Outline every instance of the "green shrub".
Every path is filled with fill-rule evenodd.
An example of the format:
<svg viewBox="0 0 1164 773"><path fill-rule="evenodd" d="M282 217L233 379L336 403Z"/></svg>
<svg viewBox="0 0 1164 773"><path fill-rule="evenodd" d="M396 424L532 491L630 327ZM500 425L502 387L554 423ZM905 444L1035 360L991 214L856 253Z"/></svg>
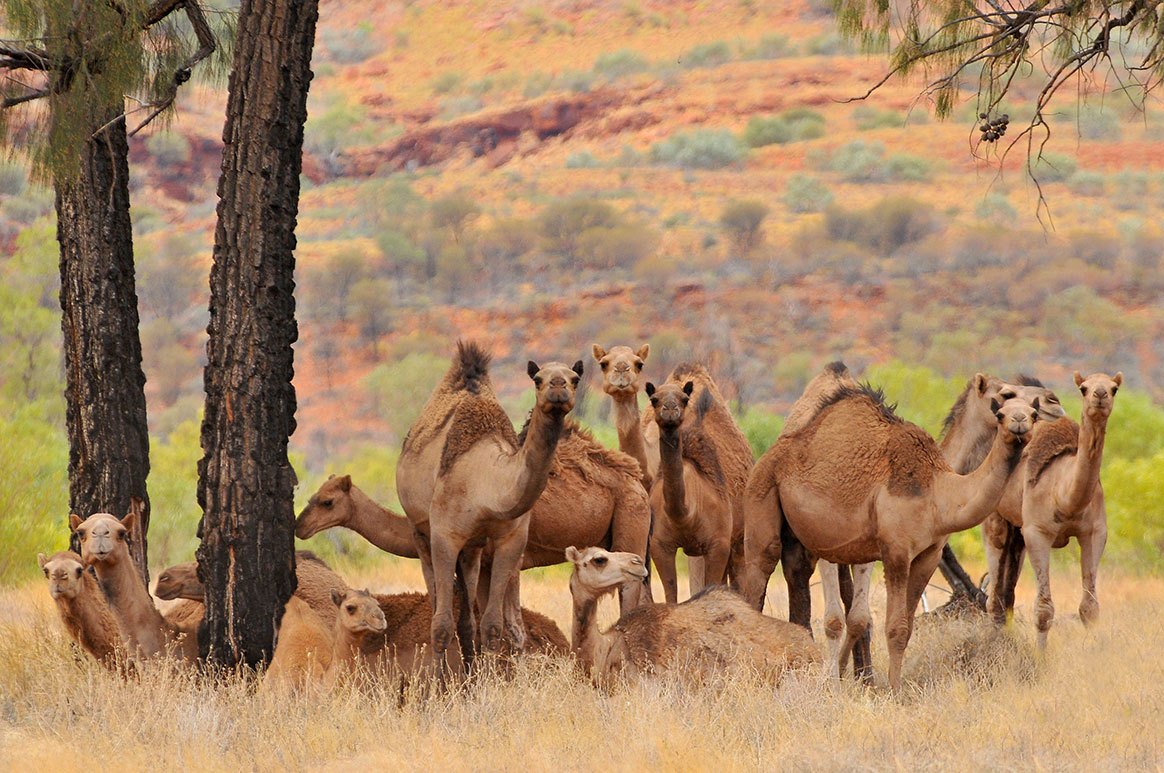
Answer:
<svg viewBox="0 0 1164 773"><path fill-rule="evenodd" d="M1092 197L1103 197L1106 192L1106 178L1100 171L1086 170L1079 170L1074 173L1067 182L1070 190L1077 195Z"/></svg>
<svg viewBox="0 0 1164 773"><path fill-rule="evenodd" d="M744 51L743 57L747 59L760 60L771 60L793 56L796 52L796 47L787 36L777 33L763 35L754 46Z"/></svg>
<svg viewBox="0 0 1164 773"><path fill-rule="evenodd" d="M686 68L712 68L720 66L732 60L732 50L726 41L716 41L697 45L679 57L681 65Z"/></svg>
<svg viewBox="0 0 1164 773"><path fill-rule="evenodd" d="M659 235L654 231L640 224L627 223L608 227L596 227L587 230L580 235L578 251L585 265L600 269L629 268L647 256L653 254L659 243Z"/></svg>
<svg viewBox="0 0 1164 773"><path fill-rule="evenodd" d="M553 80L553 76L549 74L539 71L535 71L528 76L524 85L522 92L523 97L527 99L535 98L542 95L551 87Z"/></svg>
<svg viewBox="0 0 1164 773"><path fill-rule="evenodd" d="M492 91L495 86L493 79L488 77L479 79L468 84L467 89L470 94L480 97Z"/></svg>
<svg viewBox="0 0 1164 773"><path fill-rule="evenodd" d="M1066 181L1075 173L1077 166L1076 160L1068 155L1057 153L1043 153L1031 162L1031 172L1040 183L1052 183Z"/></svg>
<svg viewBox="0 0 1164 773"><path fill-rule="evenodd" d="M320 27L320 38L331 60L340 64L356 64L364 61L382 50L382 44L371 23L366 21L358 23L354 29L342 30ZM405 36L405 45L408 37Z"/></svg>
<svg viewBox="0 0 1164 773"><path fill-rule="evenodd" d="M563 70L555 80L558 86L569 91L576 93L583 93L587 92L592 88L595 78L594 74L590 71L578 70Z"/></svg>
<svg viewBox="0 0 1164 773"><path fill-rule="evenodd" d="M855 53L856 49L851 42L835 33L828 33L809 39L806 44L806 53L811 56L834 56Z"/></svg>
<svg viewBox="0 0 1164 773"><path fill-rule="evenodd" d="M928 160L922 157L906 153L897 153L890 156L887 160L886 170L889 178L898 181L922 182L930 180L932 165Z"/></svg>
<svg viewBox="0 0 1164 773"><path fill-rule="evenodd" d="M762 240L762 230L763 222L770 212L770 208L761 202L754 200L729 202L724 208L719 219L720 226L732 243L738 255L742 256L751 252Z"/></svg>
<svg viewBox="0 0 1164 773"><path fill-rule="evenodd" d="M648 70L650 65L647 59L637 52L628 48L623 48L616 51L602 54L597 57L593 66L593 71L598 75L610 80L616 79Z"/></svg>
<svg viewBox="0 0 1164 773"><path fill-rule="evenodd" d="M864 183L881 182L888 179L889 174L884 156L886 147L880 142L867 142L860 140L854 140L836 149L827 162L827 168L839 173L847 181Z"/></svg>
<svg viewBox="0 0 1164 773"><path fill-rule="evenodd" d="M1017 212L1010 202L1006 195L998 192L993 192L985 195L975 206L974 214L979 220L989 220L999 222L1013 222L1017 216Z"/></svg>
<svg viewBox="0 0 1164 773"><path fill-rule="evenodd" d="M480 207L474 198L463 193L454 193L442 197L433 201L430 206L430 220L434 228L448 231L454 241L458 243L462 242L465 230L469 223L479 215L481 211Z"/></svg>
<svg viewBox="0 0 1164 773"><path fill-rule="evenodd" d="M149 136L146 140L146 148L158 163L165 166L184 164L190 160L191 152L189 141L183 136L174 131L159 131Z"/></svg>
<svg viewBox="0 0 1164 773"><path fill-rule="evenodd" d="M1131 211L1142 210L1149 204L1151 192L1151 180L1148 172L1144 171L1125 168L1112 177L1113 189L1111 200L1118 210Z"/></svg>
<svg viewBox="0 0 1164 773"><path fill-rule="evenodd" d="M758 458L771 447L779 436L784 424L784 417L774 412L763 410L755 406L750 406L738 420L739 425L751 447L754 457Z"/></svg>
<svg viewBox="0 0 1164 773"><path fill-rule="evenodd" d="M853 110L853 117L857 130L864 131L882 128L902 128L905 123L905 114L891 109L880 109L864 105Z"/></svg>
<svg viewBox="0 0 1164 773"><path fill-rule="evenodd" d="M918 241L934 231L937 226L937 218L931 206L908 197L893 197L881 201L866 210L847 210L835 205L826 209L825 224L826 231L831 239L849 241L877 251L884 255L889 255L906 245Z"/></svg>
<svg viewBox="0 0 1164 773"><path fill-rule="evenodd" d="M615 209L608 203L579 197L556 201L548 205L537 219L538 227L550 250L564 257L573 259L578 257L580 238L584 232L594 228L611 228L621 223L621 218Z"/></svg>
<svg viewBox="0 0 1164 773"><path fill-rule="evenodd" d="M449 94L460 88L464 80L464 74L456 71L446 71L434 78L431 83L431 87L434 93L440 95Z"/></svg>
<svg viewBox="0 0 1164 773"><path fill-rule="evenodd" d="M1094 104L1084 104L1079 109L1078 114L1069 114L1069 119L1074 121L1080 138L1087 140L1103 140L1114 141L1119 140L1122 134L1122 124L1114 109Z"/></svg>
<svg viewBox="0 0 1164 773"><path fill-rule="evenodd" d="M568 155L566 159L566 168L574 169L575 168L598 168L602 166L601 161L588 150L585 150Z"/></svg>
<svg viewBox="0 0 1164 773"><path fill-rule="evenodd" d="M813 213L822 211L829 206L833 199L833 195L824 184L814 177L802 174L797 174L790 177L782 200L790 211L797 213Z"/></svg>
<svg viewBox="0 0 1164 773"><path fill-rule="evenodd" d="M21 196L28 186L28 171L25 166L14 161L0 160L0 196Z"/></svg>
<svg viewBox="0 0 1164 773"><path fill-rule="evenodd" d="M744 143L753 148L773 144L782 144L786 142L813 139L823 136L825 132L825 118L815 111L801 108L787 111L778 115L768 117L752 116L743 134Z"/></svg>
<svg viewBox="0 0 1164 773"><path fill-rule="evenodd" d="M676 134L667 139L652 145L649 154L652 163L684 169L716 169L737 163L745 157L746 150L736 136L727 130L700 129Z"/></svg>
<svg viewBox="0 0 1164 773"><path fill-rule="evenodd" d="M470 95L462 95L445 98L441 100L441 116L443 120L450 120L477 112L484 108L484 103L479 97Z"/></svg>

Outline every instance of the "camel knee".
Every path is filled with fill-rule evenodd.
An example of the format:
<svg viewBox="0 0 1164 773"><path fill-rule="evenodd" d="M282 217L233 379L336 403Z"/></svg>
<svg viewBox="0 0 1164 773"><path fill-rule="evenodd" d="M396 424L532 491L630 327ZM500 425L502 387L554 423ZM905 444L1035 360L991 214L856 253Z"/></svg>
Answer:
<svg viewBox="0 0 1164 773"><path fill-rule="evenodd" d="M431 628L432 643L435 652L442 655L448 648L452 641L456 631L456 625L451 612L438 615L434 615Z"/></svg>
<svg viewBox="0 0 1164 773"><path fill-rule="evenodd" d="M903 653L907 646L912 633L908 622L899 622L891 624L887 627L886 634L887 647L891 653Z"/></svg>
<svg viewBox="0 0 1164 773"><path fill-rule="evenodd" d="M1040 598L1037 603L1036 622L1036 628L1040 633L1044 633L1050 629L1053 622L1055 612L1053 602L1048 598Z"/></svg>
<svg viewBox="0 0 1164 773"><path fill-rule="evenodd" d="M1006 607L1004 601L997 592L990 594L988 605L988 611L991 619L997 626L1004 626L1006 622Z"/></svg>
<svg viewBox="0 0 1164 773"><path fill-rule="evenodd" d="M1098 619L1099 611L1099 606L1098 601L1094 594L1085 591L1079 607L1080 618L1085 625L1090 625Z"/></svg>
<svg viewBox="0 0 1164 773"><path fill-rule="evenodd" d="M872 621L871 616L868 610L855 610L848 615L846 622L849 640L854 641L861 639L870 628Z"/></svg>
<svg viewBox="0 0 1164 773"><path fill-rule="evenodd" d="M830 604L830 608L826 612L824 626L826 637L831 640L841 638L845 631L846 627L846 622L843 612L838 608L833 608Z"/></svg>

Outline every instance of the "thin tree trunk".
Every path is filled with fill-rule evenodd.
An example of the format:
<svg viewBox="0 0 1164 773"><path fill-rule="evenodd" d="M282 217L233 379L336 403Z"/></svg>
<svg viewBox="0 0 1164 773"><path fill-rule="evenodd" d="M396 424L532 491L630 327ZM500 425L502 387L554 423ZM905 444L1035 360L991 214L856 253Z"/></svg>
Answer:
<svg viewBox="0 0 1164 773"><path fill-rule="evenodd" d="M208 361L205 371L206 404L201 436L204 456L199 465L198 500L203 509L198 575L206 587L205 629L200 642L204 654L217 664L258 666L270 658L283 608L295 588L293 529L293 490L297 480L287 458L288 437L295 429L292 346L297 337L293 292L293 258L307 92L311 77L310 61L318 12L316 0L244 0L240 11L234 63L230 80L211 285Z"/></svg>
<svg viewBox="0 0 1164 773"><path fill-rule="evenodd" d="M83 518L100 511L123 517L136 497L142 503L130 550L144 579L148 582L147 545L149 510L146 481L149 470L149 442L140 339L129 204L126 125L120 118L86 143L75 174L61 176L56 182L57 235L60 247L61 302L66 380L66 421L70 450L68 467L70 510ZM95 113L102 124L123 112L120 102Z"/></svg>

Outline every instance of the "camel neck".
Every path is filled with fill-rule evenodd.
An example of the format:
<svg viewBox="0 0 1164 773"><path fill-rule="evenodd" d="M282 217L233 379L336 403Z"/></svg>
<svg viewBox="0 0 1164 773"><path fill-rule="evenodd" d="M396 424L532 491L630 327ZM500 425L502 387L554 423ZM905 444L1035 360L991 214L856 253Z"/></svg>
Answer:
<svg viewBox="0 0 1164 773"><path fill-rule="evenodd" d="M1004 432L997 430L990 451L983 463L969 474L961 475L954 472L946 472L939 476L937 509L941 534L949 534L968 529L980 524L995 510L1005 490L1009 478L1015 471L1021 458L1023 446L1008 439Z"/></svg>
<svg viewBox="0 0 1164 773"><path fill-rule="evenodd" d="M544 489L554 457L555 450L564 428L565 414L558 411L547 413L537 404L532 413L524 442L511 459L509 483L500 487L502 491L495 507L491 508L494 516L503 519L515 519L529 511Z"/></svg>
<svg viewBox="0 0 1164 773"><path fill-rule="evenodd" d="M110 565L105 562L96 562L95 569L100 585L106 596L110 609L130 647L146 657L151 657L163 649L167 630L171 630L154 604L141 576L126 552L116 564Z"/></svg>
<svg viewBox="0 0 1164 773"><path fill-rule="evenodd" d="M969 415L970 411L966 409L940 440L939 447L944 457L956 473L965 475L972 472L982 465L992 446L993 437L996 433L993 426L970 426L977 423L970 420Z"/></svg>
<svg viewBox="0 0 1164 773"><path fill-rule="evenodd" d="M378 548L393 555L409 558L417 558L418 554L413 538L413 530L410 522L402 516L378 504L356 487L352 486L349 491L353 506L351 514L345 526L359 534Z"/></svg>
<svg viewBox="0 0 1164 773"><path fill-rule="evenodd" d="M663 428L660 424L660 459L659 476L662 486L665 513L673 521L683 521L688 515L685 495L684 466L682 458L682 442L678 427Z"/></svg>
<svg viewBox="0 0 1164 773"><path fill-rule="evenodd" d="M635 392L628 395L621 393L612 396L614 403L614 418L619 444L619 449L639 462L645 487L649 487L649 469L638 404L638 396Z"/></svg>
<svg viewBox="0 0 1164 773"><path fill-rule="evenodd" d="M1085 408L1078 436L1078 443L1071 475L1058 503L1059 507L1065 515L1077 515L1089 504L1098 486L1106 433L1107 415L1092 419Z"/></svg>
<svg viewBox="0 0 1164 773"><path fill-rule="evenodd" d="M572 650L587 672L593 675L595 668L599 661L604 637L598 628L597 617L598 597L579 587L576 575L571 575L570 588L573 600L573 625L571 633Z"/></svg>

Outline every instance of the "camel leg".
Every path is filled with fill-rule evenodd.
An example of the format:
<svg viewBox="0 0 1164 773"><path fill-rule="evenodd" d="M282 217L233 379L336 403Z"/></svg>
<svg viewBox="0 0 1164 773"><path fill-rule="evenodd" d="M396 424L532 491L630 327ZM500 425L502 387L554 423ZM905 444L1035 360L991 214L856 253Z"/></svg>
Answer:
<svg viewBox="0 0 1164 773"><path fill-rule="evenodd" d="M841 642L845 627L845 617L840 592L837 564L823 560L818 563L826 605L825 620L825 633L828 644L828 665L830 677L839 680L843 667L843 660L847 662L847 655L842 654Z"/></svg>
<svg viewBox="0 0 1164 773"><path fill-rule="evenodd" d="M787 586L789 601L789 621L802 626L811 632L811 604L810 581L816 565L816 559L795 537L789 528L782 533L782 570Z"/></svg>
<svg viewBox="0 0 1164 773"><path fill-rule="evenodd" d="M998 580L998 592L1000 601L1001 611L995 620L1005 622L1007 616L1013 614L1015 602L1014 598L1015 590L1026 552L1025 542L1021 529L1008 524L1007 534L1001 557Z"/></svg>
<svg viewBox="0 0 1164 773"><path fill-rule="evenodd" d="M514 577L519 570L524 552L528 533L528 518L525 524L494 540L494 547L488 601L481 618L481 638L485 649L495 652L499 650L505 640L505 606L509 583L519 581ZM516 646L524 642L513 642Z"/></svg>
<svg viewBox="0 0 1164 773"><path fill-rule="evenodd" d="M839 670L843 673L847 665L849 653L853 653L855 678L867 681L871 675L871 664L869 654L869 632L872 620L870 606L870 589L873 567L872 563L852 565L844 570L852 572L852 601L848 607L846 621L846 637L841 649Z"/></svg>
<svg viewBox="0 0 1164 773"><path fill-rule="evenodd" d="M1079 608L1080 618L1085 625L1090 625L1097 619L1099 612L1099 605L1096 590L1097 571L1106 543L1107 534L1105 518L1101 518L1093 531L1077 537L1081 552L1082 599Z"/></svg>
<svg viewBox="0 0 1164 773"><path fill-rule="evenodd" d="M885 633L889 658L889 683L891 690L896 691L900 688L900 678L903 655L911 634L911 623L907 609L908 584L910 563L906 557L896 556L887 556L883 561L886 589L886 616Z"/></svg>
<svg viewBox="0 0 1164 773"><path fill-rule="evenodd" d="M661 546L652 546L652 555L664 592L666 602L672 604L677 603L677 588L676 553L675 549L666 549Z"/></svg>
<svg viewBox="0 0 1164 773"><path fill-rule="evenodd" d="M434 611L431 628L432 642L435 655L440 659L444 659L444 655L456 632L453 601L456 569L462 545L450 539L448 535L437 533L432 535L431 543L432 553L432 566L434 578Z"/></svg>
<svg viewBox="0 0 1164 773"><path fill-rule="evenodd" d="M704 587L725 584L731 556L731 545L727 543L714 543L709 548L707 554L703 557L704 581Z"/></svg>
<svg viewBox="0 0 1164 773"><path fill-rule="evenodd" d="M694 597L698 593L708 584L708 577L706 577L706 556L694 556L688 555L689 591L690 597Z"/></svg>
<svg viewBox="0 0 1164 773"><path fill-rule="evenodd" d="M470 670L475 654L476 624L473 605L481 567L482 548L467 547L462 549L458 559L458 582L457 589L460 602L457 618L457 631L462 657L466 671Z"/></svg>
<svg viewBox="0 0 1164 773"><path fill-rule="evenodd" d="M611 523L610 550L617 552L630 552L641 556L649 569L648 551L649 535L649 510L644 512L628 506L641 500L621 495L616 498L616 504ZM618 588L621 615L650 600L650 586L648 577L642 584L626 583ZM643 522L644 513L647 517L647 523Z"/></svg>
<svg viewBox="0 0 1164 773"><path fill-rule="evenodd" d="M522 650L526 642L527 634L524 624L520 599L520 564L512 571L505 598L504 618L507 635L515 653Z"/></svg>
<svg viewBox="0 0 1164 773"><path fill-rule="evenodd" d="M1054 617L1054 605L1051 596L1049 566L1052 541L1036 529L1032 529L1024 535L1031 565L1034 571L1037 585L1036 618L1037 644L1040 654L1045 650L1047 635L1052 625Z"/></svg>
<svg viewBox="0 0 1164 773"><path fill-rule="evenodd" d="M771 508L747 510L749 517L745 518L744 528L743 551L744 555L742 583L744 598L758 610L762 612L765 604L767 584L780 559L782 550L780 525L783 519L778 512L770 512ZM773 489L773 506L777 505L774 499Z"/></svg>
<svg viewBox="0 0 1164 773"><path fill-rule="evenodd" d="M488 596L492 575L492 553L487 552L483 552L478 573L478 579L474 596L475 612L478 617L483 613L488 601Z"/></svg>
<svg viewBox="0 0 1164 773"><path fill-rule="evenodd" d="M996 624L1004 625L1006 617L1006 610L1002 590L1004 583L1002 561L1005 551L1007 531L1004 527L1009 526L997 513L992 513L982 524L982 536L987 565L987 575L989 579L988 604L988 612Z"/></svg>
<svg viewBox="0 0 1164 773"><path fill-rule="evenodd" d="M418 530L413 529L413 538L418 554L427 591L431 602L435 605L435 588L433 564L430 541L429 537Z"/></svg>

